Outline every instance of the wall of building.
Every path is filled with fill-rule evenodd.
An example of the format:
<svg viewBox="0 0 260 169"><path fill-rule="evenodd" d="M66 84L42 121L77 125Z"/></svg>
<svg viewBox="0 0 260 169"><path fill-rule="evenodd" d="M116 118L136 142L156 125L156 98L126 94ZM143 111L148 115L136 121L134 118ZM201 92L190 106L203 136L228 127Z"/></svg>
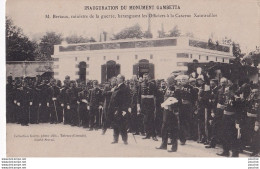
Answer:
<svg viewBox="0 0 260 169"><path fill-rule="evenodd" d="M37 75L41 75L46 72L53 72L53 62L42 62L34 61L20 62L10 61L6 63L6 76L21 77L27 76L34 77Z"/></svg>
<svg viewBox="0 0 260 169"><path fill-rule="evenodd" d="M63 51L59 51L58 46L55 46L55 52L52 58L58 58L58 60L54 74L57 79L63 80L67 74L73 79L78 79L79 75L77 74L79 69L78 64L83 61L87 63L86 74L86 78L91 80L96 79L101 81L101 66L111 60L112 60L119 64L121 69L120 73L126 76L127 79L130 79L133 75L133 65L137 63L143 59L149 60L149 63L154 63L155 75L155 79L164 79L168 77L173 71L180 70L186 71L187 69L186 63L191 62L196 59L199 62L209 62L209 61L230 63L229 62L233 55L229 52L224 52L202 48L197 47L189 46L189 38L178 38L177 45L169 46L152 47L134 48L121 49L119 48L113 49L91 50L85 50ZM187 57L177 57L177 53L182 53L187 54Z"/></svg>

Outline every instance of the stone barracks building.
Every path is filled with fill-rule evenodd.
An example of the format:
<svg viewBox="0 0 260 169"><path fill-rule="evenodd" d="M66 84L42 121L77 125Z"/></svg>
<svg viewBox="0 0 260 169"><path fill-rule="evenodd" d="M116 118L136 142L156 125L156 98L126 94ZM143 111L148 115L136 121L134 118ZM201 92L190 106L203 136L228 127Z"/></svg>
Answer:
<svg viewBox="0 0 260 169"><path fill-rule="evenodd" d="M54 70L54 77L58 79L63 80L67 74L73 79L90 80L96 79L100 82L104 82L120 73L126 76L126 79L130 79L133 75L142 76L145 72L150 73L151 77L157 79L165 79L174 71L187 71L187 64L196 60L199 62L209 62L211 61L216 62L229 63L230 59L233 59L232 51L231 47L223 44L213 45L209 45L207 41L204 41L187 37L175 37L171 38L143 39L98 42L92 43L56 45L54 47L54 55L52 55L55 61L53 68Z"/></svg>

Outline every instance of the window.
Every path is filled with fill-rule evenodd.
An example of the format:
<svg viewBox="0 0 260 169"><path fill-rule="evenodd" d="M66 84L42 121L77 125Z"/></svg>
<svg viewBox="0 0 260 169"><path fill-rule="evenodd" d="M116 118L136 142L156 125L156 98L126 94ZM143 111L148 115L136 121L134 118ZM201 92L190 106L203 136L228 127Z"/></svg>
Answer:
<svg viewBox="0 0 260 169"><path fill-rule="evenodd" d="M138 59L138 55L135 55L135 59Z"/></svg>
<svg viewBox="0 0 260 169"><path fill-rule="evenodd" d="M151 53L150 55L150 59L153 59L153 55Z"/></svg>
<svg viewBox="0 0 260 169"><path fill-rule="evenodd" d="M106 60L106 56L103 56L103 59Z"/></svg>
<svg viewBox="0 0 260 169"><path fill-rule="evenodd" d="M206 60L209 60L209 58L210 57L206 56Z"/></svg>
<svg viewBox="0 0 260 169"><path fill-rule="evenodd" d="M89 59L91 58L87 57L87 61L91 60Z"/></svg>
<svg viewBox="0 0 260 169"><path fill-rule="evenodd" d="M117 56L117 60L119 60L119 56Z"/></svg>
<svg viewBox="0 0 260 169"><path fill-rule="evenodd" d="M216 58L216 63L217 61L217 56Z"/></svg>
<svg viewBox="0 0 260 169"><path fill-rule="evenodd" d="M201 59L201 55L199 55L199 61Z"/></svg>
<svg viewBox="0 0 260 169"><path fill-rule="evenodd" d="M193 56L192 55L191 53L190 56L191 60Z"/></svg>
<svg viewBox="0 0 260 169"><path fill-rule="evenodd" d="M225 61L223 57L222 61L224 64Z"/></svg>
<svg viewBox="0 0 260 169"><path fill-rule="evenodd" d="M177 58L189 58L189 54L185 53L177 53Z"/></svg>
<svg viewBox="0 0 260 169"><path fill-rule="evenodd" d="M77 57L75 57L75 61L77 61Z"/></svg>

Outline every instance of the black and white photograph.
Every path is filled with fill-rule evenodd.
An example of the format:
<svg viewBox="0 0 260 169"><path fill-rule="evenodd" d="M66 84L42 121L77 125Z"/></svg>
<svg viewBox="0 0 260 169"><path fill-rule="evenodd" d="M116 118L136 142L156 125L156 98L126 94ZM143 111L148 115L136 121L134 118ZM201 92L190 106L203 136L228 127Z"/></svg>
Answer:
<svg viewBox="0 0 260 169"><path fill-rule="evenodd" d="M252 158L259 159L260 141L260 37L260 1L233 0L155 1L77 0L7 0L5 19L5 73L6 109L5 113L6 133L6 157L164 157L173 158L178 157L229 158Z"/></svg>

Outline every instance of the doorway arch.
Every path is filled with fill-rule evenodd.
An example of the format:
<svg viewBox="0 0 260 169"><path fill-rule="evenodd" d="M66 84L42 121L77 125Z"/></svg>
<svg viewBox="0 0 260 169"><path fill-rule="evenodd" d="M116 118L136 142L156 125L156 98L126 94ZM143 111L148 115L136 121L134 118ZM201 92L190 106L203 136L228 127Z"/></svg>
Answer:
<svg viewBox="0 0 260 169"><path fill-rule="evenodd" d="M120 64L117 64L114 60L110 60L106 62L106 64L101 65L101 81L102 83L106 82L113 77L118 75L119 73L120 75Z"/></svg>
<svg viewBox="0 0 260 169"><path fill-rule="evenodd" d="M133 74L136 75L138 76L136 77L142 77L144 73L148 73L150 75L151 79L154 79L154 65L153 63L149 63L149 60L145 59L142 59L141 61L140 59L138 63L133 65Z"/></svg>
<svg viewBox="0 0 260 169"><path fill-rule="evenodd" d="M81 63L80 61L78 68L79 66L79 75L78 73L79 77L79 80L82 81L86 81L86 70L87 66L86 62L82 61Z"/></svg>

